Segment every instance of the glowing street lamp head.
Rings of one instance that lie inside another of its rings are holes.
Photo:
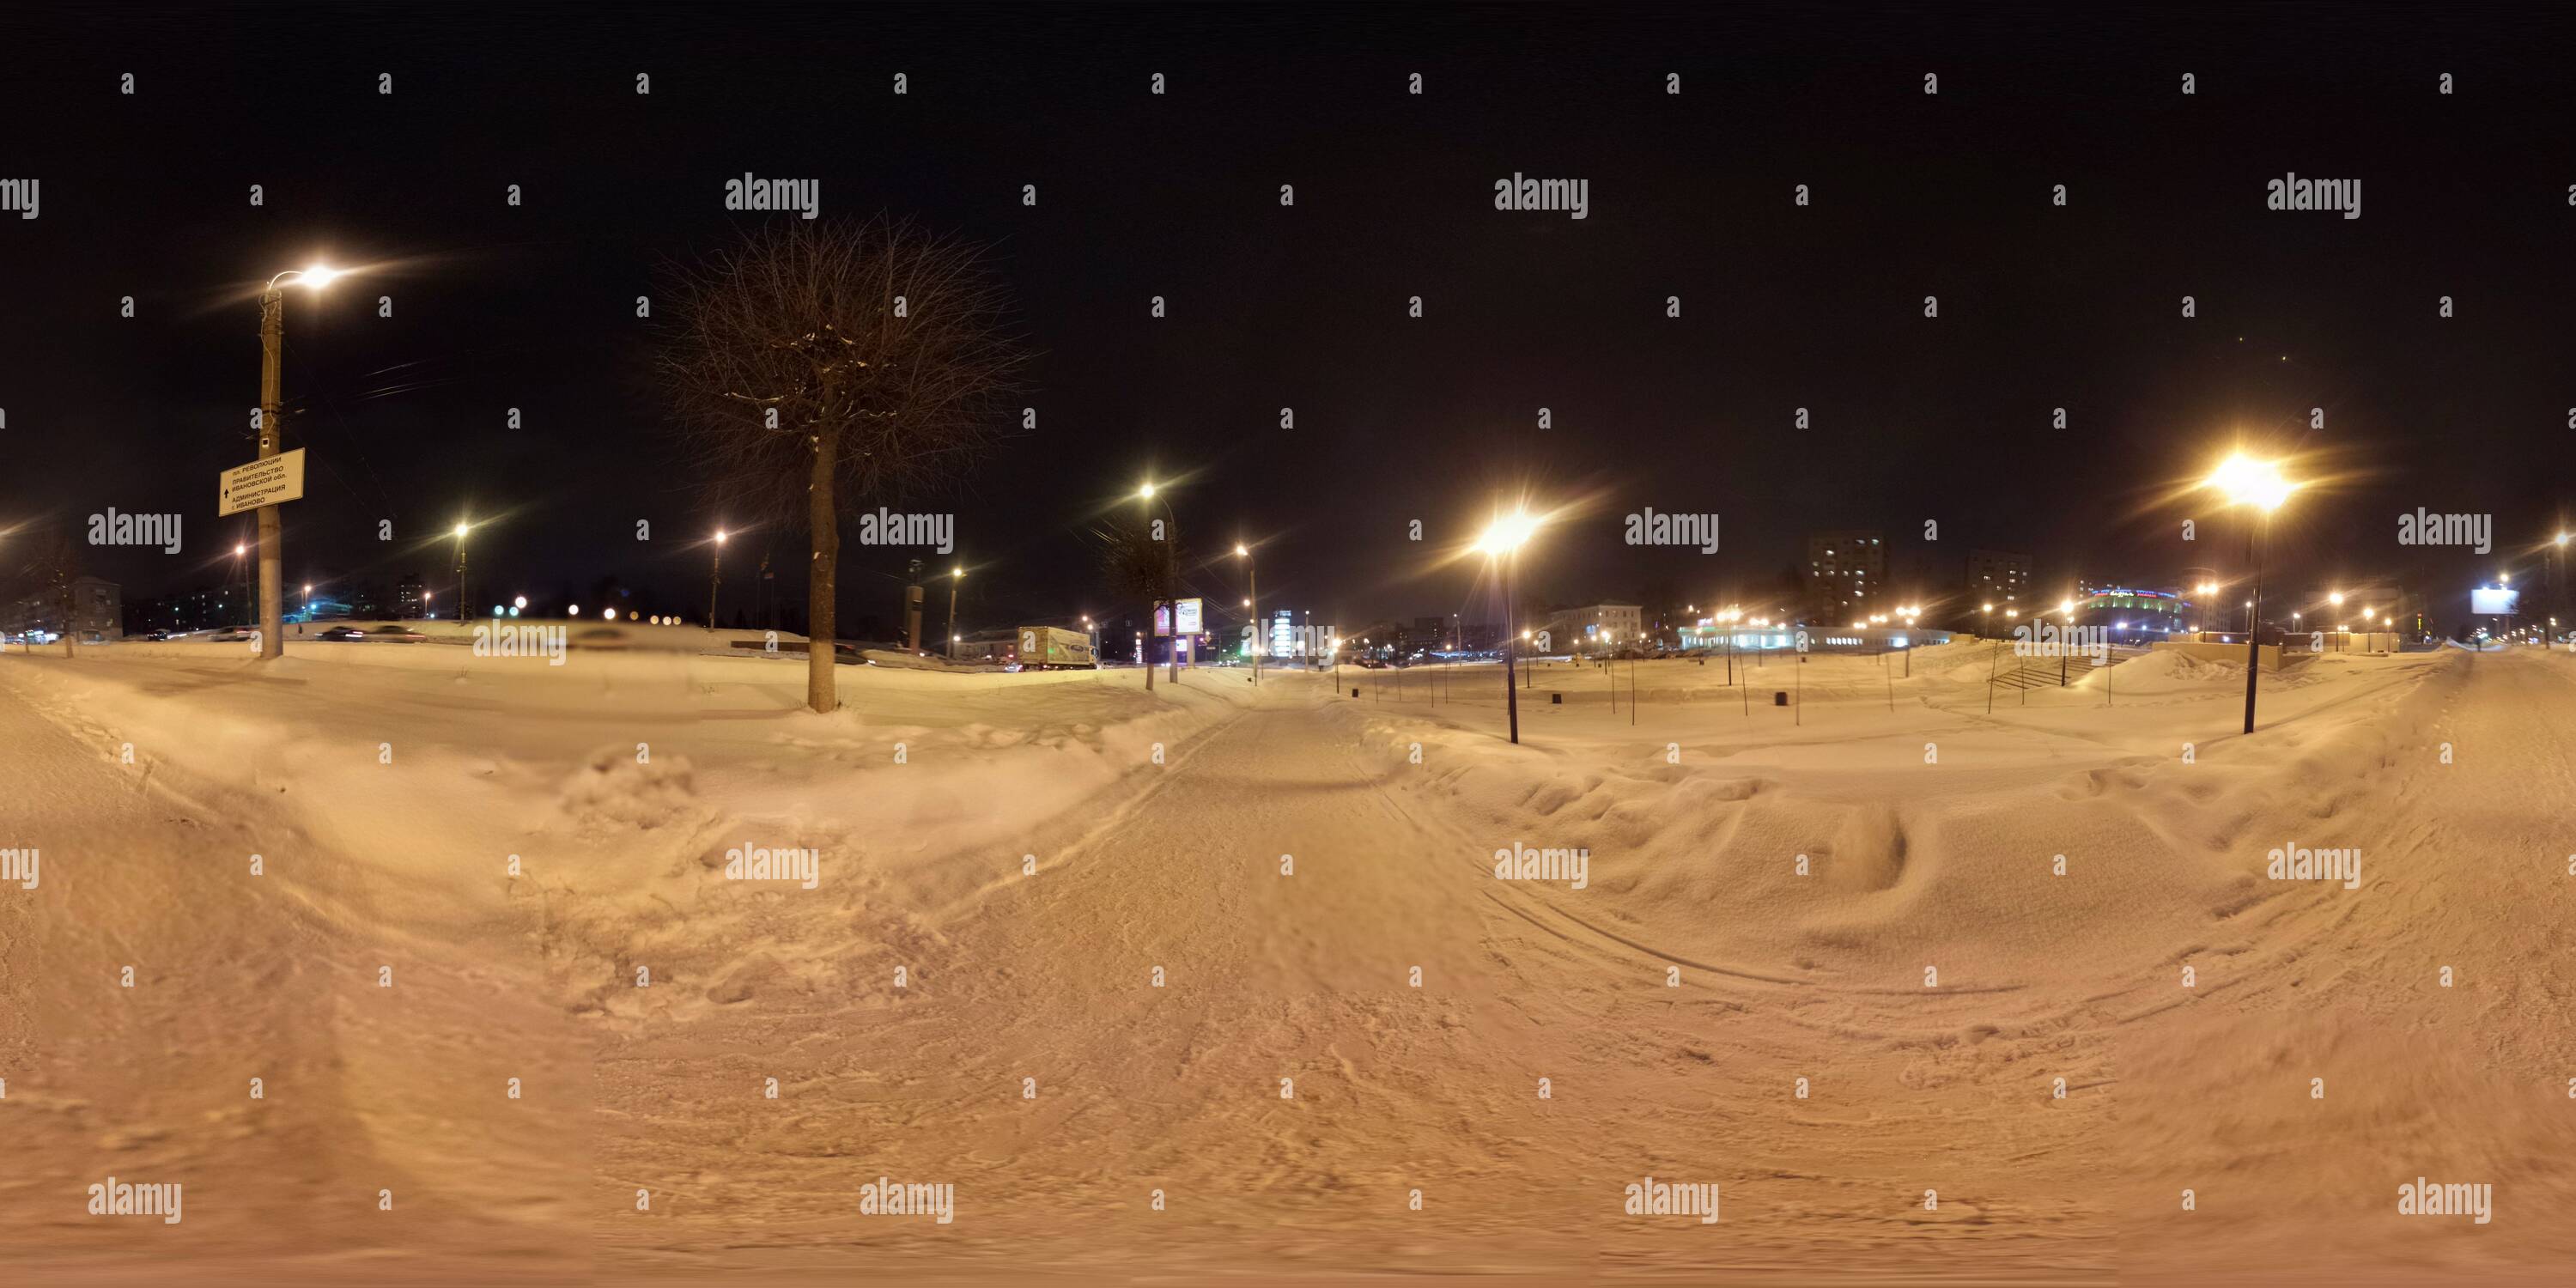
[[[274,293],[281,282],[291,278],[305,286],[316,289],[325,286],[346,272],[323,264],[318,263],[299,269],[292,269],[281,272],[269,279],[268,289]]]
[[[720,545],[726,542],[728,538],[728,533],[724,530],[720,528],[715,532],[714,537],[715,541]]]
[[[1243,543],[1237,543],[1234,549],[1234,554],[1239,557],[1248,556],[1248,549]]]
[[[1149,481],[1142,485],[1138,496],[1144,499],[1152,499],[1156,493],[1156,485]]]
[[[2239,453],[2229,456],[2212,474],[2205,483],[2226,497],[2230,503],[2251,504],[2267,512],[2278,508],[2296,486],[2284,478],[2277,462],[2258,462]]]
[[[453,529],[453,535],[461,539],[468,534],[470,524],[463,522],[458,522]]]
[[[1489,526],[1478,544],[1478,548],[1489,554],[1513,553],[1529,539],[1539,522],[1522,510],[1506,517],[1498,517]]]

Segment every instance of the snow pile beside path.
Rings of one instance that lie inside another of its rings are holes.
[[[954,660],[935,655],[921,655],[899,650],[866,649],[861,651],[861,658],[875,665],[903,669],[965,674],[978,673],[1007,673],[999,664],[980,661]]]
[[[2179,652],[2151,651],[2113,666],[2097,667],[2081,661],[2075,664],[2082,669],[2073,684],[2098,694],[2108,684],[2114,696],[2163,694],[2186,690],[2224,691],[2231,686],[2241,690],[2245,669],[2242,662],[2206,659]],[[2261,680],[2268,685],[2277,677],[2273,672],[2266,672]]]
[[[2399,745],[2425,739],[2441,708],[2421,686],[2427,672],[2380,667],[2308,675],[2297,712],[2270,707],[2271,736],[2253,745],[2229,739],[2232,721],[2201,719],[2199,706],[2088,709],[2079,716],[2085,735],[2031,753],[2027,734],[1999,734],[1988,719],[1917,706],[1837,742],[1812,730],[1776,730],[1773,745],[1691,746],[1670,764],[1666,745],[1559,737],[1516,747],[1483,730],[1427,723],[1422,714],[1351,709],[1367,737],[1402,762],[1421,743],[1420,769],[1396,776],[1392,790],[1424,799],[1418,813],[1478,820],[1457,844],[1466,859],[1520,846],[1587,850],[1588,888],[1548,882],[1538,893],[1549,907],[1670,959],[1766,977],[1901,985],[1931,962],[1947,986],[2014,988],[2056,975],[2078,957],[2092,974],[2157,971],[2249,901],[2284,893],[2262,878],[2261,849],[2314,826],[2314,812],[2368,811]],[[2118,666],[2117,686],[2224,692],[2243,669],[2162,654]]]
[[[269,849],[363,862],[378,883],[371,915],[434,907],[459,932],[557,892],[582,896],[557,910],[565,950],[606,963],[623,960],[655,938],[643,925],[702,937],[758,910],[781,887],[727,878],[728,849],[813,851],[823,859],[816,908],[936,907],[1009,870],[1045,822],[1094,801],[1251,698],[1231,687],[1188,681],[1145,693],[1140,676],[1093,672],[955,674],[867,667],[836,667],[844,709],[822,717],[799,709],[807,671],[801,660],[650,652],[579,655],[560,668],[535,658],[483,659],[451,646],[291,645],[287,658],[262,664],[223,646],[174,644],[134,653],[93,648],[77,659],[0,659],[0,683],[112,755],[131,743],[136,773],[199,797],[255,791],[299,819],[297,834],[261,840]],[[862,938],[844,916],[835,951]]]

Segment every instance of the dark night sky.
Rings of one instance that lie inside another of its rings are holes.
[[[40,218],[0,217],[0,526],[75,523],[104,508],[187,515],[184,551],[85,551],[132,599],[218,580],[243,520],[214,519],[214,474],[252,456],[258,279],[319,257],[383,267],[288,306],[289,445],[311,449],[309,499],[287,506],[288,575],[442,576],[457,515],[500,519],[473,544],[478,586],[548,597],[613,574],[694,612],[703,604],[705,512],[644,374],[654,332],[632,315],[660,265],[724,245],[760,216],[721,209],[728,176],[817,177],[825,218],[893,211],[993,244],[1039,359],[1028,376],[1041,423],[932,508],[957,511],[970,624],[1109,608],[1083,526],[1148,473],[1172,480],[1185,537],[1263,539],[1262,598],[1339,620],[1483,610],[1464,565],[1433,566],[1508,491],[1593,501],[1532,555],[1532,591],[1564,603],[1631,597],[1660,577],[1697,599],[1776,581],[1811,527],[1879,526],[1921,598],[1952,590],[1973,545],[2033,552],[2045,590],[2079,577],[2164,582],[2185,564],[2237,562],[2224,525],[2186,547],[2169,493],[2244,433],[2337,480],[2284,511],[2271,555],[2286,585],[2402,576],[2447,606],[2556,528],[2576,461],[2576,215],[2568,20],[2539,9],[1983,10],[1932,15],[1851,8],[764,8],[12,11],[0,19],[0,177],[42,180]],[[1725,516],[1718,556],[1622,546],[1623,515],[1640,507]],[[2495,555],[2398,546],[2396,517],[2417,507],[2496,515]],[[2266,211],[2263,185],[2286,172],[2363,181],[2363,217]],[[1514,173],[1590,181],[1590,218],[1493,210],[1493,182]],[[848,545],[843,613],[893,616],[903,554]],[[1197,579],[1212,598],[1240,594],[1223,570]]]

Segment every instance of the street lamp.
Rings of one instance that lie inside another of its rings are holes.
[[[951,630],[951,646],[947,655],[953,660],[956,655],[956,646],[960,638],[956,631],[956,606],[958,589],[962,585],[963,569],[961,564],[952,570],[952,589],[948,615],[948,624]]]
[[[1245,561],[1249,595],[1244,601],[1253,636],[1253,683],[1258,687],[1260,680],[1260,666],[1262,647],[1260,623],[1257,607],[1257,569],[1245,544],[1238,542],[1234,549],[1234,554]]]
[[[457,611],[457,619],[461,622],[467,605],[471,602],[466,593],[467,555],[465,541],[471,526],[468,522],[459,521],[453,528],[457,551],[455,574]]]
[[[720,526],[715,532],[711,563],[709,630],[716,630],[721,578],[721,555],[729,534]]]
[[[1163,561],[1161,584],[1162,597],[1156,601],[1157,609],[1169,602],[1171,615],[1169,623],[1171,682],[1177,684],[1177,665],[1181,640],[1176,603],[1170,599],[1176,574],[1177,540],[1177,518],[1168,499],[1163,498],[1167,522],[1163,538],[1165,557]],[[1136,495],[1147,504],[1146,512],[1150,521],[1151,504],[1157,497],[1157,486],[1148,479]],[[1153,677],[1149,662],[1145,669],[1148,692],[1153,688]]]
[[[2260,525],[2248,525],[2247,538],[2249,558],[2253,565],[2253,598],[2249,600],[2249,643],[2244,732],[2249,735],[2255,730],[2256,679],[2259,669],[2259,616],[2261,552],[2257,544],[2257,527],[2267,530],[2269,519],[2297,486],[2284,478],[2277,462],[2257,462],[2237,453],[2224,460],[2205,483],[2225,497],[2229,504],[2244,505],[2259,512]]]
[[[1505,617],[1504,632],[1507,640],[1515,621],[1512,594],[1519,550],[1535,531],[1539,522],[1522,509],[1507,517],[1497,517],[1489,525],[1476,547],[1496,563],[1498,576],[1502,584]],[[1513,650],[1506,646],[1504,653],[1509,740],[1518,743],[1517,706]],[[1524,631],[1524,641],[1530,634]]]
[[[300,284],[317,290],[342,273],[319,263],[305,269],[284,271],[269,278],[261,299],[261,398],[257,457],[262,461],[279,456],[282,418],[283,282],[300,278]],[[275,504],[258,507],[257,526],[259,550],[260,658],[273,659],[282,656],[282,534]]]
[[[2570,542],[2572,533],[2561,531],[2555,535],[2551,552],[2551,600],[2563,605],[2567,599],[2564,577],[2564,553]]]

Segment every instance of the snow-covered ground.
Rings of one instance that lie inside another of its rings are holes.
[[[38,887],[0,886],[0,1210],[0,1257],[60,1283],[151,1273],[147,1258],[199,1257],[215,1279],[811,1278],[1289,1279],[1357,1274],[1768,1279],[2554,1280],[2576,1256],[2576,1048],[2567,926],[2576,854],[2576,658],[2534,653],[2319,657],[2261,677],[2260,732],[2241,736],[2243,670],[2157,653],[2095,671],[1964,642],[1892,657],[1685,661],[1542,666],[1523,678],[1520,747],[1505,743],[1501,670],[1193,671],[1148,693],[1137,670],[1013,675],[839,667],[845,711],[802,714],[802,660],[643,650],[492,659],[455,646],[298,643],[267,665],[236,644],[167,643],[0,657],[0,846],[42,847]],[[107,1177],[187,1182],[184,1224],[86,1217],[84,1187]],[[1722,1220],[1624,1214],[1623,1186],[1646,1179],[1719,1184]],[[954,1221],[861,1214],[860,1186],[880,1179],[954,1185]],[[2398,1184],[2492,1183],[2494,1221],[2398,1215]],[[2358,850],[2358,883],[2270,878],[2269,850]],[[1495,851],[1582,850],[1581,879],[1497,879]],[[761,850],[798,880],[729,879],[728,854]]]

